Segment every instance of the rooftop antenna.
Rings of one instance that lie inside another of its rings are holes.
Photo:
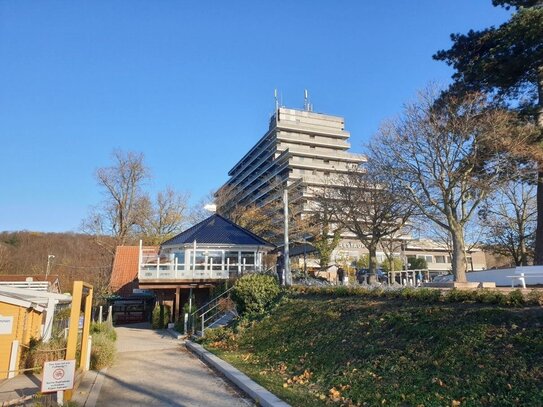
[[[304,89],[304,110],[307,111],[311,112],[313,110],[312,107],[311,103],[309,101],[309,97],[308,90],[306,89]]]
[[[274,91],[275,106],[275,110],[277,111],[279,107],[278,92],[277,88],[275,88]]]

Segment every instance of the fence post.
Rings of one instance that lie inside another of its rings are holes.
[[[201,336],[204,337],[204,322],[205,314],[202,314],[201,319]]]
[[[111,304],[108,308],[108,312],[107,321],[110,325],[113,325],[112,310],[112,306]]]
[[[101,324],[103,321],[103,306],[101,305],[100,304],[99,309],[98,322]]]
[[[87,372],[90,368],[90,364],[92,348],[92,337],[90,334],[88,337],[88,345],[86,358],[85,365],[85,369]]]
[[[12,343],[11,350],[9,366],[8,379],[15,377],[16,373],[16,368],[17,368],[16,364],[18,355],[19,344],[19,340],[14,340]]]
[[[186,335],[188,331],[188,313],[184,313],[184,332],[182,332]]]

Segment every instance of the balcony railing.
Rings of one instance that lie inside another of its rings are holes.
[[[141,264],[139,272],[139,280],[201,280],[205,279],[216,280],[233,278],[248,273],[263,272],[264,270],[261,266],[249,265],[250,264],[230,265],[217,264],[197,265],[194,267],[187,267],[183,264],[171,263],[156,263],[154,264]]]

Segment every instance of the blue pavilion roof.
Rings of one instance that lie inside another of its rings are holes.
[[[214,244],[237,245],[244,245],[265,246],[276,247],[273,244],[261,238],[253,233],[218,214],[214,214],[204,220],[163,243],[162,246],[191,244],[195,241],[199,244]]]

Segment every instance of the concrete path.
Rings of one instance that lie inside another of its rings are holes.
[[[98,397],[88,397],[86,405],[92,407],[92,405],[113,407],[120,406],[196,406],[208,407],[241,406],[246,407],[254,404],[216,374],[202,362],[183,347],[182,341],[174,339],[164,331],[156,331],[149,329],[144,325],[116,328],[117,334],[118,357],[116,363],[103,373],[103,382],[96,385],[94,391],[100,389]]]

